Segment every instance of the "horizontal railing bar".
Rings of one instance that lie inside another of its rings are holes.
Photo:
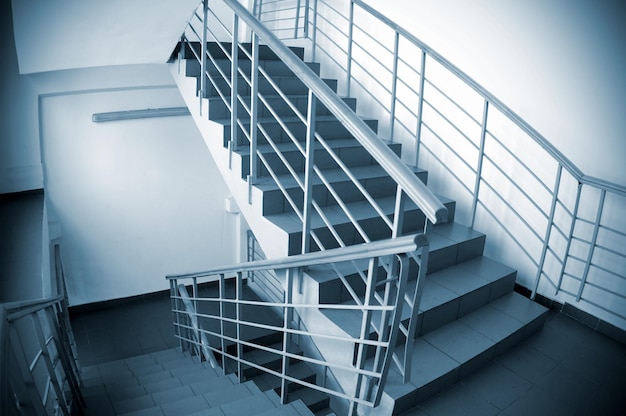
[[[497,143],[503,148],[505,152],[511,156],[514,160],[518,162],[520,166],[532,176],[541,186],[544,190],[553,195],[554,191],[551,187],[545,184],[529,166],[525,163],[516,155],[502,143],[498,137],[494,135],[491,131],[487,131],[487,134]],[[494,160],[490,159],[490,160],[498,170],[504,172],[495,162]]]
[[[467,142],[473,146],[476,151],[479,151],[480,147],[469,138],[465,132],[464,132],[458,127],[432,103],[426,99],[421,100],[427,105],[438,115],[451,127],[461,135],[465,140]],[[469,166],[468,162],[465,162],[465,158],[461,158],[459,154],[459,158]],[[449,145],[448,147],[456,153]],[[422,125],[426,122],[422,121]]]
[[[356,23],[353,23],[353,28],[356,29],[376,44],[385,50],[384,51],[389,53],[392,58],[394,54],[392,49],[388,48],[386,45],[376,38],[371,34]],[[377,58],[366,50],[359,45],[364,51],[368,55],[377,60]],[[358,43],[355,38],[352,42]],[[372,32],[377,34],[379,32]],[[388,71],[391,72],[393,71]]]
[[[423,81],[428,84],[433,88],[447,100],[455,107],[473,121],[477,126],[481,126],[481,121],[478,120],[456,101],[452,99],[449,95],[436,85],[427,78]]]
[[[582,296],[580,300],[585,302],[598,308],[619,318],[624,319],[626,318],[626,315],[619,314],[619,313],[614,310],[609,309],[604,306],[603,306],[588,299],[583,297]]]
[[[434,135],[439,141],[445,147],[467,168],[474,174],[476,174],[476,168],[472,166],[468,163],[464,157],[463,157],[445,140],[426,122],[422,120],[422,125]],[[426,100],[423,101],[427,104],[430,105]],[[443,165],[447,168],[447,164]],[[470,194],[474,192],[470,190]],[[478,151],[480,149],[474,149]],[[470,143],[472,142],[468,140]]]
[[[325,107],[330,110],[343,125],[390,175],[403,190],[410,199],[414,201],[432,223],[436,224],[447,220],[448,216],[447,208],[439,200],[413,173],[404,163],[398,163],[398,157],[390,148],[380,141],[376,135],[365,123],[344,101],[338,98],[334,91],[264,26],[254,18],[247,9],[236,0],[223,0],[273,51],[310,90]]]
[[[528,134],[573,175],[580,181],[584,176],[581,170],[575,165],[562,153],[536,130],[495,96],[458,68],[433,49],[420,40],[402,27],[398,25],[361,0],[351,0],[356,4],[399,33],[410,41],[418,46],[428,55],[476,91],[479,95],[488,100],[491,106],[499,110]],[[626,195],[626,187],[618,187],[623,189],[624,195]],[[608,181],[605,185],[609,185]]]
[[[459,176],[446,164],[444,164],[442,160],[426,145],[422,143],[423,148],[434,158],[441,164],[441,166],[453,176],[457,182],[459,184],[471,195],[473,194],[473,190],[463,182]],[[425,126],[427,129],[432,131],[426,124]],[[434,132],[432,133],[437,135]]]
[[[534,265],[536,267],[538,266],[538,262],[534,258],[526,249],[513,235],[509,228],[505,226],[489,208],[480,200],[479,201],[480,205],[484,208],[487,213],[493,218],[504,231],[514,242],[524,253],[526,256]],[[484,183],[488,186],[490,184]]]
[[[166,276],[166,279],[181,279],[239,272],[253,271],[267,269],[284,269],[318,265],[330,263],[336,263],[370,257],[377,257],[399,253],[411,252],[428,243],[428,237],[423,234],[410,235],[397,238],[349,246],[342,248],[285,257],[280,259],[262,260],[209,269],[201,272]]]
[[[485,153],[483,157],[491,163],[495,169],[503,175],[509,183],[523,195],[536,209],[543,217],[544,219],[549,220],[549,213],[545,212],[539,204],[519,185],[518,186],[518,181],[514,181],[509,175],[509,174],[502,169],[500,167],[489,155]],[[545,190],[552,196],[553,191],[546,188]],[[485,180],[483,177],[483,181]]]

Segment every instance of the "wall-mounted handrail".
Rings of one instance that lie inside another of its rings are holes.
[[[448,218],[448,211],[438,198],[425,186],[405,164],[399,163],[396,154],[376,136],[364,121],[353,112],[346,103],[339,99],[332,89],[326,84],[272,33],[255,19],[249,11],[236,0],[223,0],[276,54],[334,115],[346,128],[370,153],[373,157],[398,184],[404,191],[423,211],[429,220],[433,223],[445,222]]]
[[[324,56],[323,63],[330,65],[332,73],[344,78],[344,91],[353,91],[366,105],[365,113],[381,120],[392,139],[413,146],[416,164],[429,169],[432,189],[456,199],[456,221],[495,235],[487,241],[486,254],[518,268],[518,283],[532,291],[531,298],[539,294],[565,302],[576,302],[582,309],[626,329],[626,294],[616,288],[624,287],[626,256],[622,249],[626,228],[616,214],[626,202],[626,186],[587,175],[550,142],[509,107],[460,69],[408,31],[362,0],[348,0],[340,3],[327,0],[316,0],[312,8],[317,12],[306,25],[314,25],[309,30],[312,51]],[[280,33],[290,22],[278,14],[267,22]],[[263,8],[270,14],[273,5]],[[396,46],[399,36],[401,53]]]

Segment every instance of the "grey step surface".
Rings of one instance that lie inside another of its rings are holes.
[[[222,370],[212,368],[205,362],[201,363],[176,349],[172,349],[86,367],[83,370],[84,385],[83,390],[87,404],[87,415],[124,415],[128,416],[151,415],[177,415],[210,414],[229,415],[252,414],[275,411],[293,411],[300,416],[307,416],[312,414],[303,403],[296,403],[296,399],[284,410],[279,398],[273,390],[261,391],[254,382],[248,381],[240,384],[234,375],[223,375]]]
[[[454,222],[455,202],[445,197],[439,197],[449,209],[448,223],[429,228],[430,248],[428,271],[418,318],[417,337],[413,352],[412,382],[403,384],[398,373],[392,371],[381,406],[373,410],[372,414],[397,414],[409,409],[479,367],[541,327],[547,310],[512,291],[516,274],[515,270],[483,256],[486,235]],[[256,190],[265,193],[261,213],[285,232],[289,243],[289,253],[299,253],[302,226],[300,220],[268,177],[269,170],[262,166]],[[359,200],[349,185],[343,189],[341,175],[336,175],[331,182],[339,185],[356,220],[366,229],[369,240],[389,238],[391,234],[370,204]],[[342,147],[347,137],[344,131],[339,135],[333,120],[320,116],[318,126],[326,129],[343,153],[342,161],[349,160],[348,166],[376,170],[376,164],[369,155],[356,150],[360,145]],[[314,194],[329,208],[326,214],[347,245],[364,242],[327,191],[314,188]],[[321,304],[345,302],[350,298],[348,292],[342,288],[337,277],[325,270],[310,269],[307,273],[317,282]],[[298,173],[304,165],[304,159],[280,125],[269,120],[267,124],[269,136],[281,146],[294,146],[286,153],[289,165]],[[360,320],[353,312],[321,310],[347,333],[353,333]],[[425,216],[410,202],[407,207],[404,233],[422,232]],[[327,249],[337,246],[319,215],[313,215],[312,226]],[[392,218],[394,205],[393,193],[382,192],[374,196],[388,218]],[[233,167],[242,169],[242,178],[250,157],[248,146],[239,146]],[[286,175],[288,171],[279,157],[267,156],[268,162],[277,175]],[[296,179],[288,179],[287,193],[296,201],[302,199],[301,191],[294,184]],[[219,113],[225,115],[224,120],[214,120],[224,125],[224,146],[230,136],[228,113]],[[316,163],[321,161],[324,171],[334,167],[315,152]],[[381,180],[382,176],[361,172],[363,180]],[[296,140],[303,142],[305,135],[303,127],[296,127]],[[293,118],[293,111],[283,105],[279,113]],[[277,79],[288,74],[276,66]],[[306,102],[301,97],[297,107],[302,111]],[[285,122],[303,125],[300,121],[287,118]],[[353,272],[346,279],[355,281],[357,277]],[[384,187],[384,178],[380,186],[372,185],[371,190]],[[241,130],[237,141],[245,143]],[[373,121],[369,126],[376,132],[377,124]],[[398,146],[393,149],[400,156],[402,148]],[[261,147],[267,145],[259,133]],[[415,274],[417,267],[413,264],[411,273]],[[415,282],[410,282],[409,289],[414,288]],[[404,310],[404,321],[409,318]],[[363,292],[357,285],[357,293]]]
[[[404,384],[401,376],[392,366],[380,406],[372,411],[371,414],[397,415],[410,409],[488,363],[541,328],[547,316],[548,310],[542,306],[514,292],[512,292],[461,318],[432,331],[416,340],[412,353],[411,382]]]

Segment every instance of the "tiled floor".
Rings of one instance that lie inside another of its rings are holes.
[[[551,311],[544,329],[487,366],[405,414],[413,416],[484,415],[626,415],[626,347],[556,311]],[[81,363],[85,365],[142,354],[176,346],[177,342],[173,335],[169,300],[165,295],[139,298],[119,305],[115,308],[74,313],[72,320]]]

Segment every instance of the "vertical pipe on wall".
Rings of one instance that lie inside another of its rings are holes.
[[[543,272],[543,268],[549,245],[549,241],[551,236],[551,231],[554,224],[554,218],[557,204],[563,166],[559,163],[554,187],[553,196],[551,207],[544,239],[544,243],[540,260],[539,262],[534,284],[530,298],[534,300],[536,296],[541,276]]]

